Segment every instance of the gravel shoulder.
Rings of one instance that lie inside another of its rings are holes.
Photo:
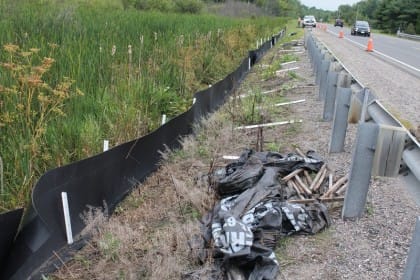
[[[282,271],[280,279],[402,279],[416,218],[420,213],[419,207],[412,199],[399,178],[378,178],[372,178],[365,213],[358,221],[343,221],[340,217],[340,211],[333,212],[334,222],[332,227],[319,236],[298,236],[292,239],[278,252],[282,261]],[[399,113],[399,116],[415,124],[420,120],[419,114],[420,98],[418,94],[419,81],[403,71],[390,65],[355,46],[321,31],[314,31],[315,35],[331,49],[333,53],[358,80],[370,87],[383,103]],[[322,103],[317,100],[317,92],[304,96],[307,100],[305,107],[297,108],[295,114],[301,114],[305,124],[302,135],[296,140],[299,144],[314,148],[327,159],[328,164],[345,172],[349,171],[356,130],[355,124],[349,126],[344,154],[328,154],[327,150],[331,124],[320,121],[322,114]],[[302,70],[297,71],[308,83],[314,80],[306,53],[301,55],[299,62]]]
[[[334,56],[339,59],[357,80],[361,82],[364,86],[371,89],[383,105],[387,108],[404,123],[408,123],[414,128],[420,125],[420,79],[412,74],[388,62],[378,54],[366,52],[361,47],[356,45],[345,39],[340,39],[332,34],[321,30],[317,30],[313,29],[313,34],[330,49]]]

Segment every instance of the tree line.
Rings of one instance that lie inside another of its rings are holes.
[[[364,0],[352,5],[340,5],[336,14],[336,16],[342,18],[348,25],[356,20],[368,20],[374,28],[382,30],[389,33],[395,33],[399,30],[411,34],[420,34],[420,1],[416,0]]]
[[[304,5],[298,0],[235,0],[238,2],[243,2],[260,8],[265,14],[274,16],[294,18],[302,17],[305,15],[314,15],[319,22],[331,22],[336,18],[340,18],[344,20],[346,24],[351,24],[356,20],[367,20],[374,28],[382,30],[389,33],[395,33],[399,30],[411,34],[420,34],[420,0],[363,0],[351,5],[340,5],[337,11],[327,11],[313,7],[308,7]],[[219,4],[235,1],[233,0],[121,0],[125,7],[131,7],[142,10],[148,10],[171,11],[189,13],[200,13],[206,5]]]

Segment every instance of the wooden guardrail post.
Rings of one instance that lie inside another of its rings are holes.
[[[372,176],[397,177],[399,173],[402,160],[402,156],[406,139],[407,133],[405,128],[386,125],[380,125],[378,136],[378,140],[376,146],[376,151],[372,171]]]

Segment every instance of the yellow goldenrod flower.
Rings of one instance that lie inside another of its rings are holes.
[[[7,44],[3,46],[4,50],[10,53],[15,53],[19,50],[19,46],[12,44]]]

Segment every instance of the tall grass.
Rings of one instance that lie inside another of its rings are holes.
[[[190,107],[192,94],[199,89],[215,82],[231,71],[253,46],[256,38],[265,38],[279,30],[284,22],[278,19],[234,19],[203,15],[166,14],[151,12],[125,11],[112,1],[113,5],[94,6],[87,1],[60,1],[60,5],[48,0],[27,1],[12,1],[0,0],[0,43],[3,47],[0,57],[0,155],[3,159],[5,192],[1,194],[0,208],[4,210],[24,205],[28,199],[33,183],[48,169],[87,157],[100,152],[102,139],[108,139],[114,146],[145,134],[158,127],[163,113],[172,118]],[[51,97],[57,110],[47,118],[42,118],[42,130],[38,132],[21,128],[39,122],[42,113],[41,102],[37,96],[45,93],[45,84],[52,90],[62,87],[64,83],[68,83],[66,98]],[[25,69],[23,76],[33,73],[36,66],[42,65],[44,57],[54,61],[41,76],[37,93],[30,98],[30,87],[24,86],[15,71],[7,68],[12,59],[14,64]],[[22,105],[29,112],[19,125],[22,130],[16,129],[16,119],[6,119],[12,113],[18,115],[19,98],[11,98],[9,94],[12,90],[31,101]],[[12,56],[7,46],[17,48]]]

